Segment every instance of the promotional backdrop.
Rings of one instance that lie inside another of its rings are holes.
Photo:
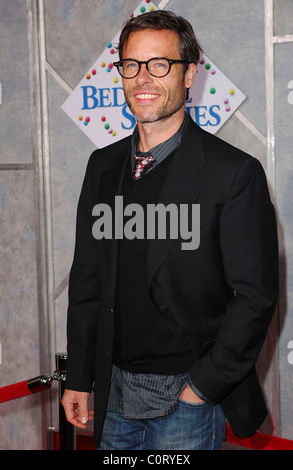
[[[0,267],[0,388],[42,374],[52,374],[55,369],[55,354],[66,350],[66,321],[68,276],[73,256],[76,208],[88,158],[95,148],[104,146],[132,132],[134,119],[124,101],[120,77],[112,65],[117,56],[115,47],[121,26],[133,14],[141,14],[151,8],[167,9],[188,18],[204,51],[186,110],[200,126],[258,158],[264,166],[277,213],[280,245],[280,301],[258,364],[258,370],[270,413],[262,428],[267,433],[293,440],[293,409],[292,405],[293,367],[293,247],[292,189],[293,171],[292,159],[293,85],[293,0],[157,0],[153,2],[134,0],[0,0],[0,218],[1,222]],[[57,386],[53,386],[49,391],[0,404],[0,449],[45,449],[53,447],[53,431],[58,429]]]

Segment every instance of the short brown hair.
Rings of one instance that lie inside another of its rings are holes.
[[[148,29],[157,30],[170,30],[177,34],[179,41],[179,52],[182,60],[183,60],[197,64],[199,60],[202,50],[195,36],[191,24],[185,19],[176,15],[172,12],[163,10],[157,10],[128,19],[123,28],[120,37],[119,45],[118,46],[119,58],[122,59],[123,48],[126,44],[129,37],[132,32]]]

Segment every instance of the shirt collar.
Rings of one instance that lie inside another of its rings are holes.
[[[155,162],[150,169],[151,169],[166,158],[170,153],[178,147],[181,141],[184,132],[187,126],[188,120],[188,116],[185,112],[183,123],[175,134],[165,141],[154,147],[147,153],[139,152],[143,155],[147,154],[151,154],[155,158]],[[132,166],[134,163],[134,155],[137,154],[137,148],[139,140],[139,135],[138,126],[136,125],[132,135],[131,148],[131,154]]]

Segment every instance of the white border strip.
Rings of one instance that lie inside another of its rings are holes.
[[[275,104],[274,57],[274,37],[273,33],[274,19],[274,9],[273,0],[264,0],[265,41],[265,65],[266,87],[267,119],[267,176],[269,184],[272,201],[276,203],[276,149],[275,126]],[[279,400],[279,358],[277,342],[278,328],[278,318],[275,314],[270,326],[270,333],[268,336],[268,347],[270,358],[271,378],[272,376],[270,407],[271,419],[273,426],[272,434],[278,436],[280,429]]]
[[[42,137],[43,149],[42,147],[43,160],[41,168],[43,173],[44,209],[45,242],[46,260],[46,267],[47,301],[48,316],[47,317],[48,324],[49,360],[50,369],[53,370],[53,355],[56,351],[56,335],[55,308],[53,295],[54,289],[54,273],[53,226],[52,202],[51,185],[50,158],[49,114],[48,105],[47,77],[46,60],[46,46],[45,23],[45,13],[44,0],[39,0],[39,41],[41,92],[41,115]]]
[[[267,176],[270,184],[271,196],[274,201],[275,199],[275,163],[275,111],[274,90],[275,86],[274,79],[274,54],[273,31],[273,0],[264,0],[265,26],[265,61],[266,83],[267,121]]]
[[[278,43],[282,43],[293,42],[293,35],[284,35],[282,36],[274,36],[273,39],[273,43],[277,44]]]
[[[164,9],[166,7],[170,0],[162,0],[158,6],[159,9]]]
[[[266,146],[267,144],[267,140],[265,136],[252,124],[250,120],[245,117],[245,116],[241,111],[237,110],[234,112],[234,116],[238,118],[240,122],[248,128],[252,134],[256,136],[261,143]]]
[[[68,94],[71,94],[73,90],[70,86],[60,75],[47,61],[45,61],[44,66],[47,71]]]

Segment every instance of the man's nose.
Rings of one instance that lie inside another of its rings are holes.
[[[148,83],[153,82],[153,78],[147,69],[146,64],[141,64],[141,66],[138,74],[136,77],[136,79],[137,83],[141,84],[144,83]]]

